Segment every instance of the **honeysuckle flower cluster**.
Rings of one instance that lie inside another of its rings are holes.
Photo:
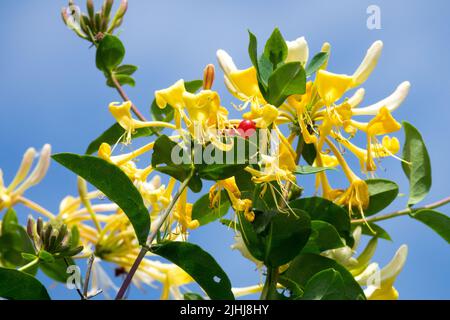
[[[80,37],[92,43],[97,50],[96,63],[105,76],[108,86],[117,89],[123,101],[110,103],[106,109],[115,124],[89,145],[87,153],[95,155],[54,154],[52,158],[77,174],[77,195],[64,197],[55,213],[25,197],[26,190],[36,185],[44,178],[50,163],[51,148],[46,144],[39,154],[32,148],[26,151],[18,171],[10,184],[6,186],[0,169],[0,211],[7,210],[0,228],[0,238],[20,233],[13,208],[20,203],[42,217],[29,219],[26,231],[30,245],[22,250],[13,262],[18,271],[30,273],[42,263],[64,262],[66,266],[87,259],[91,285],[78,292],[83,300],[103,292],[106,298],[124,299],[131,283],[141,290],[146,286],[160,289],[160,299],[187,299],[191,284],[197,282],[204,292],[196,298],[228,299],[260,293],[262,299],[301,299],[307,297],[326,297],[329,293],[319,283],[332,274],[334,279],[332,297],[355,299],[399,299],[394,283],[406,263],[408,248],[402,244],[388,264],[380,269],[378,263],[372,261],[379,238],[388,238],[374,221],[409,214],[413,217],[424,209],[412,207],[426,195],[431,184],[418,187],[427,191],[408,203],[409,208],[374,220],[369,217],[391,204],[395,183],[385,180],[374,197],[369,183],[381,183],[373,178],[381,160],[390,156],[400,160],[409,179],[414,181],[410,167],[416,164],[410,148],[399,157],[400,143],[395,134],[403,127],[392,114],[405,100],[411,87],[409,81],[402,82],[391,95],[373,104],[363,105],[365,93],[364,84],[377,65],[384,44],[380,41],[373,42],[358,67],[347,74],[339,74],[327,69],[332,45],[324,43],[319,53],[312,56],[305,36],[287,42],[276,28],[258,57],[257,38],[250,32],[249,54],[252,66],[239,70],[226,50],[217,50],[218,64],[223,72],[225,85],[234,100],[226,104],[214,87],[217,76],[215,66],[209,63],[203,71],[203,79],[194,81],[179,80],[153,93],[152,120],[147,120],[128,97],[122,86],[135,84],[132,75],[138,67],[122,64],[126,50],[113,32],[122,24],[129,2],[122,0],[115,15],[111,18],[114,0],[105,0],[100,11],[95,12],[93,1],[88,0],[86,15],[71,1],[62,12],[63,22]],[[235,242],[231,247],[253,262],[265,282],[242,288],[232,288],[230,281],[211,255],[189,241],[190,234],[204,225],[218,219],[234,233]],[[426,171],[428,156],[420,134],[414,137],[414,150],[422,148],[422,171]],[[328,179],[329,169],[336,169],[347,181],[338,187],[332,187]],[[306,174],[315,174],[315,186],[307,187],[301,177]],[[362,233],[371,238],[362,252],[358,252]],[[115,278],[103,269],[106,263],[115,266]],[[210,184],[202,197],[194,197],[193,193],[199,193],[208,180]],[[424,208],[429,210],[447,203],[448,199]],[[144,136],[146,141],[136,148],[134,140]],[[359,135],[365,139],[362,146],[354,142]],[[354,287],[352,296],[340,286]],[[350,158],[355,158],[360,167],[352,168]],[[303,268],[312,274],[305,283]],[[0,267],[6,261],[0,249]],[[313,197],[304,197],[303,192],[315,193]],[[427,182],[428,176],[420,176],[421,181]],[[35,158],[39,159],[31,172]]]

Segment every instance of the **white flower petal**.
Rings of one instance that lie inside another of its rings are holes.
[[[354,87],[358,86],[365,82],[372,72],[376,66],[382,51],[383,45],[382,41],[378,41],[374,42],[367,52],[365,57],[362,62],[353,75]]]
[[[288,47],[288,54],[286,59],[285,62],[293,62],[298,61],[305,65],[308,60],[309,56],[309,48],[307,42],[304,37],[300,37],[293,41],[286,41],[286,43]]]
[[[362,108],[356,108],[352,110],[353,115],[376,115],[381,108],[385,107],[391,112],[397,109],[404,101],[408,95],[410,88],[410,82],[406,81],[401,83],[391,95],[384,99],[372,105]]]

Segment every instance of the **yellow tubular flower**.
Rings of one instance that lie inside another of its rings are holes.
[[[316,84],[318,92],[320,96],[323,100],[326,106],[330,106],[342,97],[351,87],[353,79],[349,76],[344,74],[336,74],[323,70],[318,70],[316,77]]]
[[[188,229],[197,229],[200,225],[198,220],[192,220],[192,204],[187,203],[187,194],[188,190],[186,188],[181,195],[178,201],[174,211],[174,216],[178,221],[181,226],[182,233],[186,233]]]
[[[160,109],[164,109],[169,104],[175,111],[175,120],[177,128],[181,128],[181,119],[182,119],[189,123],[189,120],[185,114],[184,109],[183,111],[184,105],[183,95],[186,91],[184,84],[184,80],[181,79],[174,84],[170,87],[162,90],[155,91],[155,95],[156,103]]]
[[[344,205],[348,206],[349,212],[352,213],[352,208],[356,207],[364,219],[364,209],[368,208],[369,202],[369,194],[368,187],[365,181],[361,180],[350,168],[342,156],[340,152],[332,142],[327,138],[326,141],[330,148],[333,153],[336,157],[350,183],[349,188],[337,199],[334,201],[339,205]]]
[[[9,208],[13,206],[22,199],[22,197],[25,191],[42,181],[46,174],[50,165],[51,145],[45,144],[40,153],[38,162],[33,171],[30,173],[31,168],[33,164],[36,153],[35,149],[31,148],[26,151],[20,166],[12,182],[6,187],[3,180],[3,173],[0,169],[0,212],[4,207]]]
[[[259,89],[256,72],[254,66],[244,70],[239,70],[234,63],[233,60],[229,54],[223,50],[217,50],[217,58],[220,66],[224,73],[225,84],[230,92],[232,94],[238,99],[245,102],[259,101],[263,104],[264,100]]]
[[[187,110],[191,121],[211,125],[216,123],[218,114],[220,107],[220,98],[217,92],[209,90],[201,90],[198,94],[194,94],[187,92],[183,92],[182,96],[184,104]]]
[[[252,221],[254,220],[254,214],[252,210],[252,201],[249,199],[241,199],[241,193],[237,185],[234,177],[231,177],[224,180],[218,181],[211,187],[209,191],[210,207],[214,208],[220,205],[221,198],[221,191],[224,189],[227,193],[229,197],[232,207],[236,212],[243,212],[247,220]]]
[[[116,102],[110,103],[109,108],[110,112],[122,128],[126,130],[125,139],[125,143],[130,143],[132,135],[135,131],[135,129],[149,127],[163,127],[172,129],[176,129],[175,125],[165,122],[157,121],[153,121],[147,122],[136,120],[132,117],[131,111],[132,103],[128,101],[121,104]]]
[[[165,274],[166,278],[163,283],[163,288],[162,293],[160,299],[165,300],[169,299],[171,294],[174,299],[181,300],[184,298],[180,291],[180,287],[188,284],[194,281],[190,275],[176,265],[171,264],[166,267],[159,269]]]
[[[364,292],[368,300],[397,300],[399,295],[397,291],[393,286],[394,283],[397,277],[403,268],[406,261],[407,256],[408,252],[408,248],[406,245],[402,245],[398,250],[395,255],[391,262],[387,265],[380,271],[379,278],[379,282],[369,286]]]

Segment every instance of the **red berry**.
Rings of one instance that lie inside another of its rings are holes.
[[[239,133],[242,137],[247,138],[253,135],[256,130],[256,125],[254,121],[250,120],[244,120],[242,121],[241,121],[237,129]]]

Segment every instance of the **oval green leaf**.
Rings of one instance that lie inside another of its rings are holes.
[[[97,49],[96,56],[96,62],[97,68],[105,72],[105,73],[109,73],[119,66],[123,60],[125,53],[125,48],[121,41],[118,37],[111,35],[105,35],[99,45]]]
[[[300,62],[291,62],[284,64],[277,68],[268,79],[268,88],[267,101],[274,106],[278,107],[285,101],[288,96],[295,94],[304,94],[306,90],[306,74],[304,69]]]
[[[0,268],[0,297],[11,300],[51,300],[46,289],[38,280],[31,276],[23,272],[13,269]]]
[[[381,179],[367,179],[366,182],[368,186],[370,198],[369,202],[369,206],[364,212],[365,216],[370,216],[375,214],[379,212],[389,206],[396,198],[399,192],[399,186],[394,182],[389,180]]]
[[[319,255],[306,253],[308,254],[302,254],[295,258],[290,264],[289,268],[284,272],[280,278],[280,283],[293,282],[302,288],[305,288],[309,280],[315,275],[320,272],[331,268],[340,273],[344,284],[342,292],[346,299],[355,300],[365,299],[364,293],[359,285],[347,269],[331,259]]]
[[[184,242],[168,242],[152,246],[152,252],[170,261],[178,266],[191,276],[202,288],[211,299],[216,300],[234,300],[234,296],[231,290],[231,282],[226,274],[211,255],[196,245]]]
[[[319,272],[312,277],[307,283],[305,287],[303,296],[301,300],[344,300],[347,298],[344,294],[344,283],[341,274],[333,268],[330,268]]]
[[[74,154],[62,153],[51,156],[54,160],[78,175],[90,183],[103,193],[113,202],[117,204],[122,209],[129,219],[134,229],[140,244],[145,246],[150,228],[150,220],[148,211],[139,192],[125,173],[118,167],[102,159],[91,156],[82,156]]]
[[[448,243],[450,243],[450,218],[442,213],[432,210],[428,209],[424,209],[414,213],[410,215],[415,219],[425,224],[432,229],[444,239]]]
[[[218,207],[210,208],[209,194],[206,194],[196,201],[193,206],[192,211],[192,219],[197,220],[201,225],[205,225],[214,221],[224,216],[228,211],[230,207],[230,203],[228,200],[226,192],[222,190],[220,197],[220,203]]]
[[[308,198],[302,198],[290,202],[289,206],[292,208],[296,208],[307,212],[312,220],[319,220],[327,222],[334,226],[341,236],[345,239],[348,246],[352,246],[354,241],[352,237],[350,219],[348,213],[341,207],[326,199],[318,197],[312,197]]]
[[[408,205],[411,206],[419,202],[425,198],[429,191],[432,183],[431,164],[429,155],[424,142],[420,133],[416,128],[407,122],[403,122],[403,125],[405,133],[405,143],[403,147],[403,159],[408,163],[402,162],[402,167],[409,181],[409,194]]]

